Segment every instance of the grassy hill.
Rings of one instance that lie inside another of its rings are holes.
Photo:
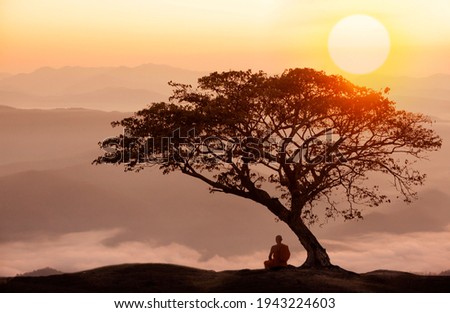
[[[104,267],[76,273],[49,276],[45,277],[17,277],[4,280],[0,284],[0,292],[139,292],[450,292],[450,277],[442,276],[422,276],[409,273],[382,270],[361,274],[350,272],[340,269],[324,270],[304,269],[292,267],[275,271],[259,270],[238,270],[217,272],[175,265],[163,264],[123,264]]]

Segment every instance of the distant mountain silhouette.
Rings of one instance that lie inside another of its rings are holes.
[[[424,77],[410,77],[402,76],[398,77],[388,76],[363,76],[355,78],[354,80],[356,83],[366,85],[372,88],[378,89],[382,88],[387,87],[391,88],[391,91],[395,91],[395,89],[409,89],[417,92],[425,90],[443,90],[450,91],[450,75],[446,74],[437,74]]]
[[[419,78],[405,77],[375,76],[356,78],[355,83],[367,86],[378,90],[382,90],[386,87],[390,87],[389,98],[397,102],[397,107],[410,111],[423,113],[439,119],[443,119],[450,120],[450,75],[440,74]]]
[[[7,78],[5,77],[11,76],[11,74],[3,72],[0,72],[0,79]]]
[[[150,103],[165,100],[171,93],[171,88],[167,83],[171,81],[195,84],[198,78],[205,73],[186,70],[163,65],[147,64],[135,67],[101,67],[97,68],[75,67],[65,67],[56,69],[48,67],[41,68],[30,73],[25,73],[0,77],[0,105],[6,105],[24,108],[30,108],[34,107],[47,108],[78,106],[95,109],[130,111],[135,111]]]
[[[0,146],[9,148],[3,149],[0,158],[0,176],[3,174],[12,173],[12,167],[2,169],[2,165],[30,162],[30,169],[39,169],[39,162],[44,161],[53,161],[57,168],[59,160],[63,160],[66,165],[68,160],[73,164],[74,159],[78,157],[78,162],[82,161],[88,163],[98,152],[97,142],[104,138],[121,131],[121,129],[111,129],[110,122],[127,116],[131,113],[106,112],[82,109],[57,109],[49,110],[27,109],[16,109],[6,106],[0,106]],[[31,163],[38,166],[34,168]]]
[[[0,112],[7,111],[13,111],[17,110],[17,109],[11,106],[1,105],[0,106]]]
[[[178,243],[199,251],[204,261],[218,253],[222,256],[243,255],[266,249],[274,233],[284,232],[279,223],[274,223],[273,216],[261,209],[256,203],[220,194],[208,195],[204,185],[178,175],[161,176],[149,169],[137,175],[125,173],[118,167],[96,167],[89,164],[99,153],[97,142],[122,130],[110,128],[110,122],[124,117],[152,101],[151,97],[168,91],[167,81],[189,82],[189,77],[195,81],[201,74],[163,66],[146,65],[134,68],[69,68],[55,69],[45,68],[29,74],[13,75],[0,80],[0,147],[4,147],[0,156],[0,242],[34,240],[36,234],[54,235],[103,229],[119,228],[124,230],[104,244],[115,245],[130,241],[154,240],[158,245]],[[322,238],[338,240],[374,232],[396,234],[418,231],[442,231],[450,220],[447,208],[450,197],[447,186],[450,173],[447,163],[450,146],[444,144],[442,150],[430,157],[430,162],[421,162],[420,167],[430,176],[425,189],[420,190],[419,200],[410,206],[396,203],[374,212],[368,210],[363,223],[339,223],[316,229]],[[407,78],[379,81],[382,86],[391,86],[393,97],[402,108],[432,115],[437,118],[450,120],[450,97],[439,99],[450,87],[447,83],[450,76],[439,75],[421,79],[412,79],[417,91],[401,82],[412,80]],[[450,136],[450,123],[440,122],[434,126],[445,142]],[[36,106],[35,99],[40,99],[42,105],[62,108],[49,110],[13,108],[13,100],[28,108]],[[91,108],[118,109],[129,112],[108,112],[79,108],[90,102]],[[155,91],[143,84],[156,78]],[[327,249],[341,251],[341,246],[329,242]],[[297,239],[288,235],[289,231],[285,229],[287,242],[297,243]],[[265,229],[268,239],[261,239],[261,229]],[[42,82],[47,74],[54,78]],[[293,244],[293,248],[301,250],[300,245]],[[131,106],[142,100],[142,105]],[[238,215],[234,208],[240,208]],[[253,210],[260,210],[256,215]]]
[[[110,122],[129,114],[114,112],[109,113],[82,109],[28,110],[0,107],[0,146],[10,148],[3,151],[0,158],[0,241],[34,238],[36,233],[64,234],[73,231],[86,231],[100,229],[123,228],[124,232],[115,242],[153,238],[162,244],[177,242],[205,251],[205,255],[217,253],[214,244],[200,234],[207,233],[222,242],[222,253],[227,254],[248,252],[249,247],[256,249],[267,247],[257,236],[260,227],[268,228],[268,233],[275,232],[280,224],[274,223],[270,213],[261,212],[256,218],[252,215],[257,205],[252,202],[220,194],[210,196],[202,182],[192,182],[189,178],[178,175],[164,176],[149,169],[137,175],[123,172],[122,167],[94,166],[90,164],[100,151],[96,142],[122,130],[110,128]],[[227,207],[243,207],[239,216]],[[230,233],[224,219],[233,224],[234,231]],[[174,215],[181,217],[167,225]],[[166,207],[155,215],[158,207]],[[175,198],[171,188],[177,190]],[[239,240],[243,245],[233,244]],[[251,226],[248,221],[253,216]]]
[[[122,130],[110,128],[110,122],[129,115],[129,113],[109,112],[82,109],[24,110],[0,105],[0,147],[6,147],[0,157],[0,241],[17,240],[30,240],[38,233],[62,235],[69,232],[80,232],[101,229],[120,228],[124,231],[109,241],[110,245],[130,241],[138,241],[150,238],[163,245],[175,242],[194,248],[206,258],[220,252],[223,256],[237,255],[267,249],[267,243],[273,241],[272,234],[282,232],[281,223],[275,223],[271,214],[263,210],[253,202],[222,194],[209,195],[204,184],[180,175],[163,176],[149,169],[138,174],[124,173],[120,167],[93,166],[89,163],[100,153],[96,142]],[[446,206],[450,198],[446,185],[449,169],[445,166],[450,147],[445,145],[442,150],[431,157],[431,162],[422,163],[425,172],[441,174],[444,180],[440,185],[427,184],[427,190],[423,190],[418,201],[407,207],[402,203],[388,206],[375,212],[367,212],[363,223],[338,223],[317,229],[322,238],[332,238],[336,240],[357,234],[376,232],[398,234],[419,231],[441,230],[450,220]],[[450,138],[450,123],[439,123],[437,132],[445,138]],[[298,241],[286,230],[286,240],[293,243]],[[265,229],[268,239],[260,239],[261,229]],[[293,249],[301,250],[300,245],[293,244]],[[228,208],[240,208],[239,214]],[[406,222],[404,216],[410,212],[410,216]],[[221,242],[221,247],[217,249],[216,242]],[[176,198],[172,193],[176,189]],[[174,221],[173,216],[180,217]]]
[[[42,277],[54,275],[59,275],[64,273],[62,272],[57,270],[49,267],[45,267],[47,268],[44,268],[32,271],[17,275],[19,277]]]
[[[0,205],[0,241],[27,238],[33,238],[44,230],[49,234],[58,235],[68,232],[86,231],[97,228],[109,228],[120,227],[120,221],[128,218],[130,210],[125,208],[132,207],[137,214],[146,208],[138,201],[128,198],[119,191],[112,194],[99,184],[92,184],[59,175],[51,171],[29,171],[8,176],[0,177],[0,197],[2,201]],[[133,223],[137,223],[139,219],[135,218]],[[26,188],[23,187],[26,181]]]
[[[18,107],[25,107],[32,103],[34,107],[47,108],[53,108],[62,107],[66,108],[75,107],[79,107],[110,111],[114,110],[119,111],[134,111],[151,103],[166,100],[167,96],[161,94],[150,90],[140,89],[133,89],[121,87],[110,87],[82,93],[59,95],[44,96],[38,95],[33,95],[25,93],[12,91],[0,91],[0,103]]]
[[[101,110],[134,111],[139,110],[149,103],[165,100],[171,95],[172,88],[166,83],[171,81],[196,85],[197,79],[207,73],[196,71],[186,70],[165,65],[145,64],[134,67],[68,67],[56,68],[44,67],[32,72],[13,75],[0,72],[0,105],[4,105],[22,108],[66,108],[75,106]],[[399,107],[410,111],[421,112],[443,119],[450,119],[450,75],[439,74],[423,78],[376,76],[356,78],[355,83],[367,86],[379,90],[389,86],[391,98],[397,102]]]

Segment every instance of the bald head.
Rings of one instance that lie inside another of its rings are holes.
[[[276,243],[278,243],[278,244],[282,242],[282,236],[281,235],[277,235],[275,239],[276,239]]]

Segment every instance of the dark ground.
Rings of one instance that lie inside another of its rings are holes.
[[[76,273],[49,276],[45,277],[19,277],[0,279],[0,292],[50,292],[54,293],[69,292],[165,292],[173,293],[178,292],[450,292],[450,276],[423,276],[402,272],[380,270],[363,274],[357,274],[340,269],[326,270],[303,269],[294,267],[271,271],[263,270],[239,270],[218,272],[166,264],[125,264],[104,267]]]

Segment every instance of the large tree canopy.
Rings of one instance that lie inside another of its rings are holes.
[[[373,184],[369,178],[381,174],[393,183],[399,194],[408,202],[415,197],[414,187],[423,183],[425,175],[414,169],[414,161],[424,157],[423,153],[439,149],[442,141],[430,127],[431,121],[426,116],[397,110],[394,102],[388,99],[386,90],[382,92],[354,85],[340,76],[330,76],[312,69],[290,69],[280,75],[270,76],[263,72],[242,71],[216,72],[199,79],[197,87],[172,83],[174,93],[167,103],[155,103],[121,121],[113,122],[113,126],[124,126],[125,134],[105,140],[100,144],[106,153],[93,162],[125,164],[127,170],[140,170],[147,166],[158,166],[166,173],[178,171],[206,182],[212,191],[224,192],[253,200],[267,208],[295,232],[308,254],[305,266],[325,267],[331,265],[328,255],[306,225],[317,222],[322,215],[325,219],[341,216],[345,219],[361,218],[361,208],[365,206],[377,206],[389,200],[386,189]]]

